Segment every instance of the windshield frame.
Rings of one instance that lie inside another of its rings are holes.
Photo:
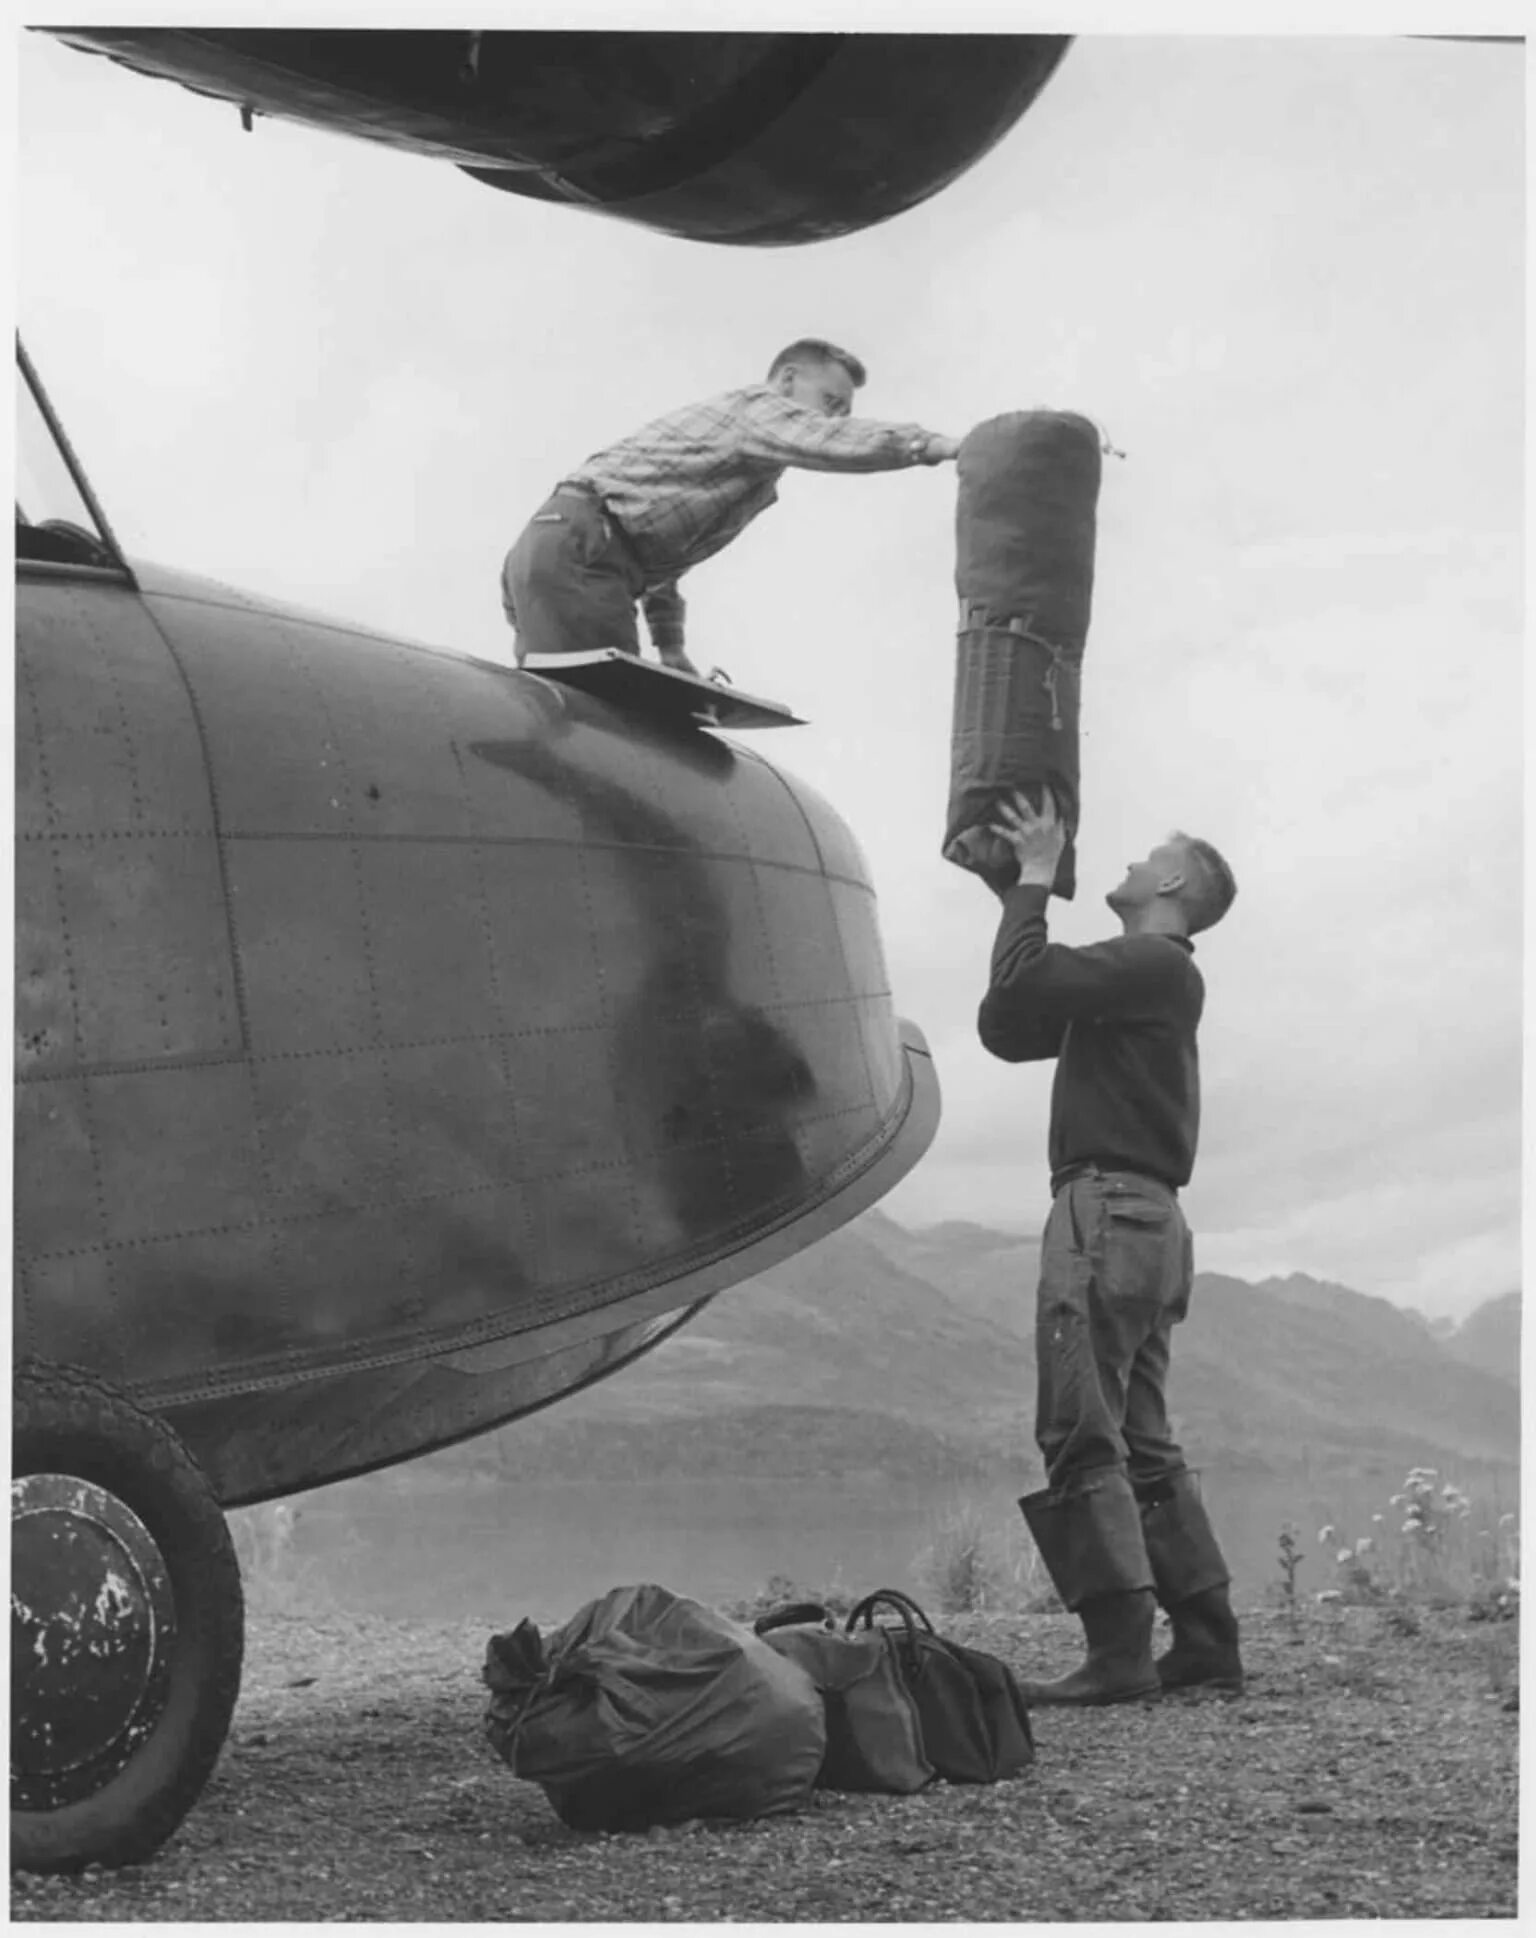
[[[37,571],[50,575],[58,572],[107,573],[133,581],[133,575],[124,553],[18,333],[15,340],[17,361],[21,376],[76,490],[95,523],[101,541],[110,554],[110,561],[67,563],[16,557],[17,570]]]

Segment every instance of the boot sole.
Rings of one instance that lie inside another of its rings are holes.
[[[1155,1683],[1121,1691],[1069,1697],[1061,1697],[1042,1694],[1025,1685],[1023,1691],[1026,1706],[1031,1708],[1046,1707],[1082,1708],[1111,1706],[1123,1703],[1160,1700],[1165,1692],[1161,1684]]]

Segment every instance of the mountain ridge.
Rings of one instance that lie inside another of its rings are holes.
[[[437,1460],[497,1463],[502,1473],[568,1472],[596,1477],[863,1474],[957,1478],[1033,1462],[1034,1322],[1039,1241],[957,1221],[910,1231],[876,1207],[799,1255],[718,1296],[690,1324],[624,1372],[548,1410]],[[1400,1477],[1409,1465],[1512,1467],[1519,1461],[1518,1294],[1499,1294],[1448,1337],[1391,1301],[1297,1273],[1255,1284],[1218,1273],[1197,1273],[1189,1318],[1176,1330],[1169,1398],[1175,1425],[1197,1462],[1263,1474],[1333,1467]]]

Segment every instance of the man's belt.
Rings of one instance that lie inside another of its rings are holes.
[[[1051,1176],[1051,1189],[1053,1197],[1072,1182],[1085,1178],[1129,1177],[1152,1184],[1178,1198],[1178,1187],[1156,1174],[1119,1164],[1101,1163],[1095,1160],[1081,1160],[1063,1167]]]

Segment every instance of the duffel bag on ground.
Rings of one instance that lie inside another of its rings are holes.
[[[821,1697],[807,1674],[739,1623],[654,1584],[615,1589],[585,1606],[562,1628],[545,1638],[530,1621],[490,1639],[483,1676],[492,1693],[484,1724],[492,1745],[518,1776],[540,1782],[562,1822],[578,1830],[634,1830],[696,1818],[748,1819],[795,1810],[808,1800],[823,1761],[826,1741]]]
[[[926,1756],[916,1706],[882,1633],[868,1631],[855,1635],[838,1631],[827,1609],[817,1604],[795,1604],[760,1618],[753,1626],[768,1646],[805,1670],[819,1691],[824,1706],[827,1741],[826,1756],[817,1780],[819,1787],[842,1791],[911,1794],[931,1782],[936,1772]]]
[[[863,1599],[849,1615],[846,1629],[883,1634],[919,1716],[924,1754],[938,1775],[952,1782],[988,1783],[1016,1775],[1033,1762],[1035,1753],[1025,1698],[1011,1670],[997,1657],[939,1636],[918,1603],[898,1591],[883,1589]],[[899,1619],[900,1627],[875,1623],[876,1611],[888,1607]]]

